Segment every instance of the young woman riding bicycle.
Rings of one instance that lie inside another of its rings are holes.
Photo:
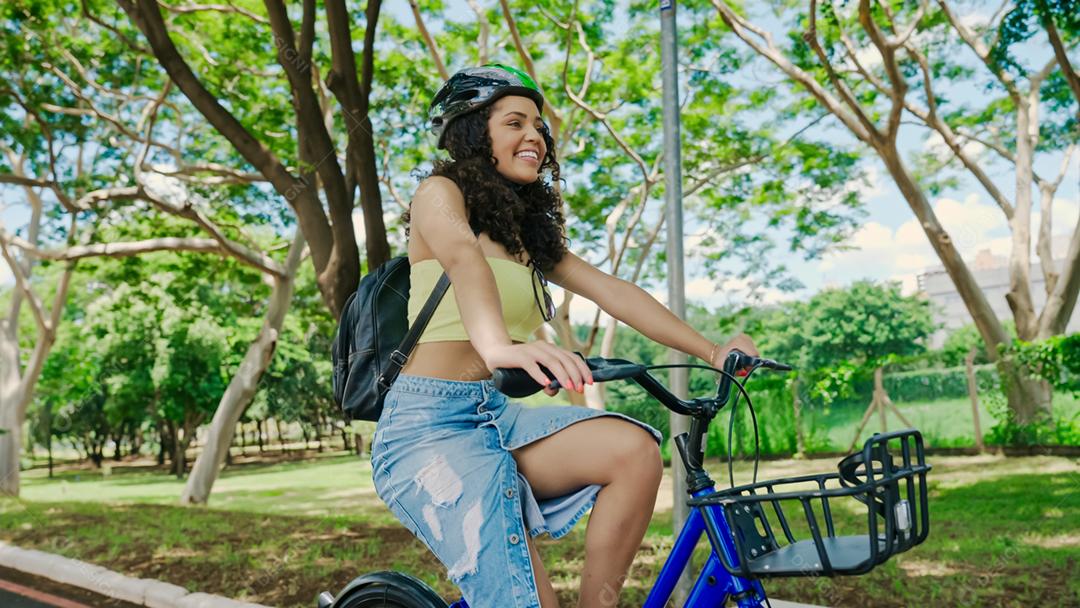
[[[662,471],[657,430],[624,416],[577,406],[523,407],[495,389],[490,376],[497,367],[525,369],[538,383],[549,384],[540,366],[548,368],[562,386],[581,391],[592,381],[588,367],[579,356],[542,340],[528,341],[529,336],[555,313],[545,286],[548,280],[597,304],[602,310],[651,339],[719,366],[732,348],[757,355],[753,342],[743,334],[722,345],[714,344],[670,312],[641,288],[601,271],[567,250],[561,197],[550,184],[560,178],[553,142],[541,115],[544,100],[532,78],[515,68],[496,65],[461,70],[443,85],[431,104],[431,126],[452,160],[435,162],[433,173],[420,184],[407,215],[411,287],[408,319],[414,320],[444,269],[452,283],[387,397],[371,448],[375,489],[390,509],[442,562],[472,608],[553,608],[558,602],[532,539],[546,532],[556,539],[566,534],[591,507],[579,607],[613,606],[651,517]]]

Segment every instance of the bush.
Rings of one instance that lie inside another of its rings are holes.
[[[1066,336],[1056,336],[1043,341],[1031,343],[1015,340],[1008,353],[1017,358],[1034,377],[1042,378],[1051,384],[1054,391],[1067,392],[1080,396],[1080,332]],[[1011,411],[1004,404],[1003,397],[989,403],[998,422],[987,434],[987,442],[993,445],[1029,446],[1034,445],[1080,445],[1080,413],[1069,418],[1059,417],[1035,421],[1027,424],[1018,424],[1014,419]]]

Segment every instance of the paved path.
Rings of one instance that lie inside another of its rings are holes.
[[[0,607],[7,608],[136,608],[132,604],[94,594],[82,589],[75,588],[7,568],[0,567]]]

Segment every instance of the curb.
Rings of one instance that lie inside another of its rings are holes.
[[[21,548],[0,540],[0,566],[49,579],[59,583],[79,588],[115,599],[150,608],[269,608],[265,606],[199,592],[193,593],[182,587],[156,580],[129,577],[93,564],[36,550]]]
[[[270,608],[263,605],[239,601],[219,596],[198,592],[190,592],[179,586],[155,580],[129,577],[89,563],[36,550],[23,549],[0,540],[0,566],[45,578],[112,598],[151,608]],[[772,599],[772,608],[819,608],[823,607]]]

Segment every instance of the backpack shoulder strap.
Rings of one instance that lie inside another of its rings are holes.
[[[448,289],[450,284],[449,276],[444,272],[434,287],[431,294],[419,313],[415,321],[409,329],[398,348],[391,353],[390,360],[386,370],[380,379],[380,383],[387,389],[394,381],[402,368],[408,360],[411,353],[438,305]],[[474,234],[478,234],[478,230],[473,229]]]

